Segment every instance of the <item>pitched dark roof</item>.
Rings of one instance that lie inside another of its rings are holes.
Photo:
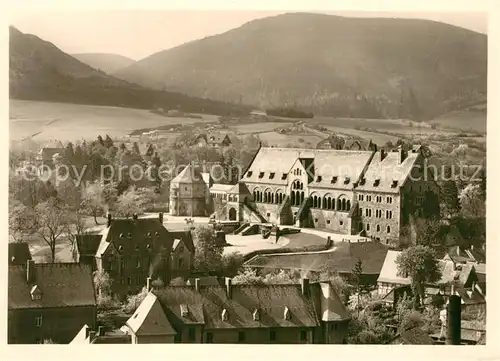
[[[13,243],[9,243],[8,248],[8,263],[11,265],[26,265],[27,261],[32,259],[31,252],[30,252],[28,243],[22,242],[17,242]]]
[[[122,247],[124,253],[135,251],[136,247],[147,247],[148,244],[154,249],[163,247],[166,252],[171,252],[173,241],[173,237],[159,221],[157,218],[150,218],[128,219],[119,218],[112,220],[110,227],[105,228],[101,233],[102,238],[95,256],[100,257],[112,243],[117,248]]]
[[[274,327],[313,327],[319,325],[319,319],[312,300],[302,295],[300,285],[241,285],[232,285],[232,297],[228,299],[225,287],[217,286],[200,286],[198,293],[193,286],[168,286],[160,290],[153,291],[167,311],[167,316],[174,318],[172,324],[187,323],[199,323],[204,324],[206,329],[251,328]],[[186,305],[188,312],[187,317],[182,317],[180,305]],[[284,318],[285,306],[289,309],[291,316],[289,320]],[[259,320],[254,320],[253,314],[256,309],[259,313]],[[228,316],[227,320],[223,320],[222,315],[223,310],[226,310]]]
[[[76,238],[76,244],[79,255],[95,255],[100,243],[101,239],[102,239],[102,235],[98,234],[87,234],[83,235],[78,235]]]
[[[211,132],[207,134],[201,134],[195,139],[203,138],[209,144],[222,144],[226,137],[229,139],[228,135],[224,133]]]
[[[181,240],[186,248],[191,252],[195,252],[195,249],[193,240],[192,235],[190,231],[169,231],[169,232],[173,238],[173,239],[177,239]]]
[[[9,266],[8,273],[8,309],[45,308],[96,305],[96,302],[91,269],[88,265],[73,263],[52,263],[50,264],[34,264],[34,282],[28,284],[26,273],[26,266]],[[32,300],[30,292],[35,285],[41,290],[42,296],[40,300]]]

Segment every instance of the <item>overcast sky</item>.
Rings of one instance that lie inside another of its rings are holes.
[[[189,41],[224,32],[254,19],[277,15],[284,12],[254,11],[104,11],[80,12],[43,13],[16,13],[12,15],[10,23],[23,32],[33,34],[53,43],[67,53],[115,53],[139,60],[156,52],[176,46]],[[487,34],[487,13],[429,13],[335,12],[322,12],[337,15],[356,17],[395,17],[428,19],[447,23]]]

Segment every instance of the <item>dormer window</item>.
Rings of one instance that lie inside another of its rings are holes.
[[[291,318],[291,314],[289,308],[285,306],[284,313],[284,319],[286,320],[290,320]]]
[[[251,177],[253,172],[252,171],[248,171],[247,173],[247,177]]]
[[[30,293],[32,301],[33,300],[41,300],[42,296],[42,293],[40,288],[36,285],[34,285],[31,289]]]
[[[259,178],[263,178],[264,176],[264,172],[260,172],[259,174]]]
[[[367,180],[363,177],[364,178],[361,178],[359,182],[361,184],[359,185],[364,185],[366,181]]]
[[[283,173],[281,178],[282,180],[286,180],[287,178],[287,174],[285,173]]]
[[[186,304],[182,304],[181,303],[180,308],[181,317],[187,317],[187,316],[189,313],[188,306]]]
[[[380,182],[380,178],[376,178],[378,179],[375,179],[374,184],[375,187],[379,186]]]
[[[139,251],[139,245],[136,245],[135,250],[135,251]]]
[[[120,252],[123,251],[123,247],[121,244],[118,248],[118,249]]]
[[[269,179],[273,179],[275,175],[274,171],[273,173],[272,171],[269,176]]]
[[[124,234],[122,232],[119,236],[119,238],[124,238]]]
[[[317,182],[321,182],[322,180],[322,176],[320,175],[318,175],[316,180]]]
[[[258,309],[255,309],[253,312],[253,320],[255,321],[259,321],[260,319],[260,317]]]
[[[331,182],[331,184],[335,184],[337,182],[338,178],[337,176],[333,176]]]
[[[149,251],[151,249],[151,245],[149,244],[148,243],[146,247]]]
[[[393,180],[391,186],[393,188],[397,187],[398,183],[398,180]]]
[[[155,236],[158,237],[159,237],[159,233],[157,232],[155,232]]]
[[[147,237],[151,237],[151,232],[148,232],[147,235]]]
[[[223,322],[224,321],[228,321],[228,313],[226,309],[223,309],[221,316]]]
[[[348,184],[350,181],[350,177],[346,176],[344,179],[344,184]]]
[[[132,238],[132,234],[129,232],[127,236],[130,240]]]

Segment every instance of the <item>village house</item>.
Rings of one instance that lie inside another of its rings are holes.
[[[201,134],[195,138],[194,143],[200,146],[206,146],[215,148],[231,146],[232,142],[227,134],[216,133],[212,132],[213,133]]]
[[[401,148],[394,151],[315,149],[279,148],[260,147],[241,179],[238,193],[231,203],[227,193],[227,219],[234,218],[242,222],[267,222],[280,225],[291,225],[329,230],[339,234],[356,235],[361,234],[388,244],[397,244],[405,226],[409,223],[409,213],[419,218],[428,196],[437,194],[437,187],[431,173],[427,171],[423,149],[418,145],[409,150]],[[221,194],[219,190],[211,192]]]
[[[70,343],[72,345],[78,345],[101,344],[131,344],[131,336],[120,330],[106,331],[104,326],[98,326],[97,331],[93,330],[88,325],[84,325],[80,331],[73,339]]]
[[[168,283],[171,278],[181,276],[187,278],[192,270],[194,254],[194,246],[190,231],[170,232],[163,226],[163,212],[156,218],[140,218],[136,216],[130,219],[119,218],[115,219],[108,215],[107,227],[97,235],[87,235],[77,238],[77,260],[82,263],[91,265],[98,271],[104,271],[108,273],[112,282],[112,293],[122,295],[138,292],[144,285],[148,277],[155,279],[159,278],[164,282]]]
[[[239,284],[233,285],[231,279],[226,279],[225,285],[201,286],[196,279],[193,286],[168,286],[151,291],[122,329],[128,329],[134,343],[221,343],[274,344],[293,343],[300,344],[325,343],[338,344],[347,343],[347,329],[350,318],[345,307],[329,282],[311,283],[307,279],[303,279],[300,284]]]
[[[12,242],[8,244],[8,265],[26,265],[28,260],[31,260],[32,258],[31,252],[30,252],[28,243],[24,242]]]
[[[459,295],[462,300],[462,305],[463,309],[485,309],[486,304],[485,293],[478,284],[478,277],[475,270],[475,266],[471,264],[463,265],[455,265],[452,261],[446,260],[439,260],[438,262],[442,275],[441,279],[437,282],[433,284],[425,284],[425,291],[427,296],[441,295],[446,303],[450,295]],[[380,275],[377,281],[378,287],[378,294],[382,296],[389,296],[396,288],[403,290],[402,286],[406,286],[411,284],[411,279],[406,275],[399,275],[396,260],[401,252],[389,250],[384,261]]]
[[[27,344],[42,343],[46,340],[50,340],[54,343],[69,343],[84,325],[96,326],[97,308],[91,268],[87,265],[72,263],[59,263],[35,264],[32,260],[28,260],[26,265],[9,265],[8,272],[8,343],[17,344]]]

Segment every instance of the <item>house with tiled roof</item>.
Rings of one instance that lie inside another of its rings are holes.
[[[171,254],[171,271],[170,278],[174,278],[178,277],[187,278],[191,273],[193,268],[195,248],[191,232],[189,231],[170,231],[174,241],[173,242]]]
[[[124,332],[120,330],[106,331],[103,326],[99,326],[96,331],[87,325],[84,325],[77,335],[73,339],[70,343],[71,345],[75,345],[104,344],[132,344],[132,339],[131,335]]]
[[[145,330],[153,329],[157,341],[162,337],[169,342],[184,343],[245,343],[249,344],[316,343],[346,343],[348,325],[350,316],[330,282],[310,283],[306,278],[299,284],[232,284],[231,279],[226,279],[225,285],[212,285],[202,286],[197,279],[192,286],[169,286],[151,290],[148,296],[139,307],[137,316],[133,315],[127,323],[131,335],[142,326],[130,325],[137,319],[136,324],[144,325]],[[160,315],[160,309],[165,313]]]
[[[102,235],[99,233],[90,233],[88,234],[77,235],[73,248],[72,253],[73,258],[75,262],[90,265],[94,271],[96,269],[96,265],[95,258],[96,253],[102,238]]]
[[[206,134],[200,134],[195,138],[194,143],[200,146],[217,147],[223,147],[230,146],[232,143],[228,135],[229,134],[211,132]]]
[[[478,278],[475,270],[475,266],[471,264],[465,265],[455,265],[452,261],[446,260],[438,260],[438,264],[442,275],[440,280],[432,284],[425,284],[425,292],[427,296],[442,295],[446,301],[450,295],[460,295],[463,308],[477,308],[482,309],[486,304],[485,295],[478,285]],[[399,274],[396,262],[397,257],[402,252],[389,250],[384,261],[380,274],[377,281],[378,292],[381,296],[385,296],[390,293],[393,289],[411,284],[411,279],[405,275]]]
[[[28,260],[31,260],[32,258],[28,243],[24,242],[10,242],[8,245],[8,265],[26,265]]]
[[[26,265],[10,265],[8,269],[8,342],[26,344],[39,343],[49,339],[56,343],[69,343],[85,324],[95,328],[97,313],[97,308],[91,268],[87,265],[75,263],[60,263],[36,264],[30,259]]]
[[[413,212],[417,218],[422,215],[420,211],[431,194],[437,194],[437,188],[433,179],[424,175],[428,174],[421,149],[417,147],[408,150],[401,148],[391,152],[368,150],[311,149],[260,147],[239,182],[248,189],[248,194],[241,194],[236,197],[236,202],[228,207],[227,218],[234,216],[237,221],[255,223],[255,219],[274,224],[324,229],[342,234],[355,235],[362,234],[385,243],[397,243],[405,226],[409,223],[408,215]]]

